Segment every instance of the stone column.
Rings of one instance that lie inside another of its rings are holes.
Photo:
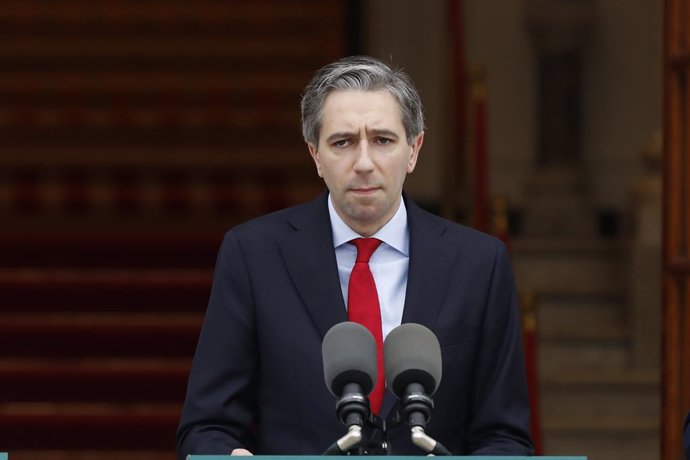
[[[632,224],[633,231],[630,258],[629,299],[631,308],[632,358],[631,364],[634,369],[659,369],[661,357],[660,341],[662,300],[661,285],[662,227],[662,147],[661,133],[659,131],[642,154],[644,172],[632,193]]]
[[[581,236],[594,234],[596,227],[593,211],[589,203],[582,163],[581,138],[582,89],[581,66],[584,34],[590,23],[592,15],[591,0],[525,0],[526,18],[533,40],[537,64],[538,108],[538,149],[535,156],[534,170],[528,181],[524,226],[525,234],[531,236]]]

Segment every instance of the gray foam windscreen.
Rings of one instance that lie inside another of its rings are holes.
[[[422,325],[413,323],[406,323],[396,328],[388,334],[384,343],[384,359],[386,382],[388,386],[400,399],[409,383],[418,383],[423,385],[428,395],[433,395],[437,388],[442,376],[442,357],[439,343],[434,333]]]
[[[343,388],[347,383],[357,383],[362,387],[362,391],[365,395],[370,393],[376,381],[377,371],[377,356],[375,340],[371,333],[362,325],[350,321],[337,324],[327,332],[322,343],[322,355],[325,381],[328,388],[336,397],[342,396]]]

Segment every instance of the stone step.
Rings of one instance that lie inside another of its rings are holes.
[[[609,371],[599,372],[564,372],[542,375],[540,381],[540,398],[542,414],[546,419],[555,418],[563,414],[585,420],[592,420],[613,415],[633,419],[660,419],[659,375],[654,372],[628,372],[614,373]]]
[[[184,94],[188,92],[213,93],[236,93],[244,91],[256,92],[270,90],[276,92],[291,92],[297,96],[313,74],[313,70],[275,69],[268,73],[264,70],[242,73],[231,78],[216,71],[202,69],[193,73],[173,73],[156,70],[146,70],[137,73],[137,78],[132,78],[131,71],[118,69],[99,72],[97,78],[79,78],[83,73],[68,68],[51,72],[51,78],[47,79],[39,72],[27,70],[10,72],[6,70],[0,77],[0,91],[7,93],[17,92],[24,95],[33,89],[36,93],[65,93],[76,94],[134,92],[144,91],[161,92],[169,91],[178,94]]]
[[[69,132],[77,128],[99,130],[102,134],[104,129],[121,132],[133,132],[143,127],[154,130],[166,129],[192,132],[209,131],[222,127],[238,132],[264,128],[268,129],[285,130],[285,134],[289,136],[288,130],[296,125],[297,117],[293,107],[267,109],[234,107],[221,112],[213,107],[180,107],[173,109],[162,106],[157,107],[135,106],[124,109],[108,107],[68,106],[57,104],[51,107],[30,107],[21,112],[10,108],[0,108],[0,132],[5,130],[18,132],[28,124],[36,129],[50,133],[61,130]]]
[[[549,371],[566,367],[583,370],[590,369],[605,369],[610,366],[616,369],[625,369],[629,362],[630,336],[625,314],[623,299],[624,278],[620,258],[621,244],[593,239],[581,239],[560,238],[530,239],[522,238],[514,243],[513,259],[519,288],[522,292],[534,294],[537,304],[539,344],[539,368]]]
[[[548,294],[564,295],[569,294],[614,294],[620,292],[625,286],[625,272],[620,243],[595,240],[580,240],[553,238],[551,239],[519,239],[512,243],[514,268],[519,289],[523,292],[532,292],[539,295]]]
[[[246,181],[282,172],[287,176],[308,172],[315,176],[305,156],[307,148],[294,137],[285,146],[285,138],[278,135],[268,137],[257,139],[251,145],[242,139],[233,138],[226,143],[202,141],[204,150],[199,150],[199,144],[178,142],[172,145],[129,143],[128,150],[123,150],[121,145],[107,144],[99,149],[99,156],[85,157],[82,152],[72,146],[40,144],[18,146],[6,144],[0,138],[0,144],[3,148],[3,154],[0,158],[0,166],[11,175],[13,170],[33,170],[38,177],[46,171],[59,178],[62,170],[71,175],[85,174],[95,180],[109,179],[122,170],[135,178],[139,176],[155,177],[169,172],[204,176],[212,178],[227,178],[236,181]],[[279,153],[275,151],[282,143],[285,148]],[[299,176],[300,181],[307,176]],[[76,233],[80,230],[71,229]]]
[[[82,0],[67,0],[60,3],[60,8],[38,0],[5,0],[0,11],[0,20],[11,23],[17,22],[23,26],[39,25],[50,30],[57,28],[72,30],[75,26],[86,25],[100,30],[118,26],[123,30],[132,33],[132,27],[144,23],[153,23],[206,26],[222,25],[226,27],[230,25],[253,30],[259,27],[264,27],[269,31],[278,29],[286,24],[328,28],[330,23],[324,22],[324,18],[336,19],[342,17],[342,9],[341,2],[315,2],[307,0],[294,0],[290,2],[256,0],[249,2],[231,2],[199,1],[192,4],[182,1],[168,1],[164,3],[131,1],[118,3],[116,8],[109,2],[86,2]],[[232,28],[225,33],[233,33]]]
[[[212,269],[172,270],[129,270],[123,269],[87,270],[39,270],[33,269],[15,270],[0,270],[0,291],[4,294],[0,312],[52,311],[135,311],[139,312],[164,311],[177,311],[204,312],[207,303],[212,279]]]
[[[210,268],[214,266],[221,239],[219,234],[157,235],[74,234],[66,235],[35,235],[15,234],[0,236],[0,267],[8,269],[39,267],[44,268],[81,268],[93,270],[99,268],[178,268],[183,269],[202,268]]]
[[[628,320],[626,316],[624,301],[619,295],[550,295],[546,294],[538,297],[537,302],[538,326],[539,336],[543,339],[554,340],[559,338],[573,339],[625,338],[629,332]]]
[[[8,451],[32,449],[61,450],[140,450],[174,450],[174,434],[178,424],[182,402],[178,404],[114,404],[92,403],[79,404],[71,403],[64,404],[54,403],[0,403],[0,431],[3,437],[3,449]]]
[[[540,379],[546,384],[554,386],[581,385],[593,385],[597,384],[610,386],[621,385],[630,385],[636,387],[646,387],[659,385],[661,377],[657,371],[653,370],[632,370],[628,369],[623,371],[603,370],[593,370],[577,371],[565,373],[561,372],[540,372]]]
[[[541,370],[548,372],[561,371],[570,369],[579,370],[600,370],[613,369],[622,371],[628,368],[630,358],[629,354],[630,348],[629,338],[613,337],[604,339],[592,340],[566,339],[540,340],[538,354],[538,362]]]
[[[660,406],[658,373],[631,372],[632,337],[626,303],[627,273],[624,242],[597,239],[557,238],[530,239],[523,238],[513,243],[513,257],[518,285],[522,291],[535,295],[537,302],[539,344],[538,359],[544,450],[545,455],[586,455],[591,460],[652,460],[659,457],[659,432]]]
[[[0,337],[0,347],[3,351],[3,358],[66,359],[79,359],[117,357],[164,358],[192,358],[203,319],[203,313],[178,313],[167,312],[163,314],[134,312],[29,312],[25,313],[0,313],[0,322],[4,330]]]
[[[543,425],[546,431],[557,433],[561,433],[565,432],[583,434],[649,434],[653,433],[657,430],[659,420],[655,417],[621,417],[614,414],[592,418],[585,418],[573,416],[566,414],[560,414],[555,416],[543,418]]]
[[[180,403],[184,398],[191,359],[133,358],[126,359],[106,358],[97,359],[61,359],[57,360],[41,359],[0,359],[0,392],[5,400],[16,403],[23,402],[49,401],[55,403],[81,402],[136,403]]]
[[[93,450],[13,450],[10,454],[11,460],[116,460],[173,460],[177,457],[175,450],[170,449],[168,450],[125,450],[115,451]]]
[[[610,240],[597,237],[590,237],[586,238],[565,236],[561,237],[538,237],[522,236],[511,239],[511,247],[515,255],[548,255],[571,254],[580,254],[585,253],[603,255],[618,255],[623,254],[626,247],[625,241],[614,239]]]
[[[545,454],[557,456],[566,455],[585,455],[590,460],[651,460],[658,459],[660,455],[659,440],[659,420],[655,418],[622,418],[613,416],[584,419],[568,418],[570,417],[547,418],[543,419],[544,433],[544,446]]]
[[[175,36],[174,32],[164,36],[137,37],[132,35],[108,36],[93,35],[87,42],[82,37],[71,34],[41,36],[30,34],[14,34],[10,42],[0,50],[0,58],[6,61],[31,58],[44,58],[50,61],[56,58],[71,58],[89,62],[101,62],[106,59],[116,60],[121,59],[147,58],[154,61],[174,57],[180,62],[189,59],[200,65],[221,59],[233,64],[246,64],[256,60],[257,56],[274,61],[281,59],[291,59],[295,67],[306,58],[311,58],[307,65],[318,65],[318,59],[325,55],[338,54],[342,41],[336,36],[328,36],[316,41],[310,36],[267,34],[249,37],[203,35]],[[242,72],[244,68],[238,67],[236,72]]]
[[[584,455],[590,460],[655,460],[660,458],[660,444],[659,435],[653,431],[646,433],[633,433],[576,435],[561,434],[550,436],[545,440],[544,451],[545,455],[561,456]]]

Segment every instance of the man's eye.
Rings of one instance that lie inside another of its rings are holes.
[[[381,144],[382,145],[387,145],[393,142],[393,140],[388,138],[382,137],[380,137],[376,139],[377,143]]]
[[[349,143],[348,140],[344,139],[342,140],[338,140],[333,142],[333,146],[338,147],[345,147],[350,144]]]

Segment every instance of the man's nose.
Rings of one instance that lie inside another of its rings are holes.
[[[354,169],[359,172],[364,172],[372,170],[374,167],[368,142],[367,140],[363,140],[359,142],[359,147],[357,153],[357,157],[354,165]]]

